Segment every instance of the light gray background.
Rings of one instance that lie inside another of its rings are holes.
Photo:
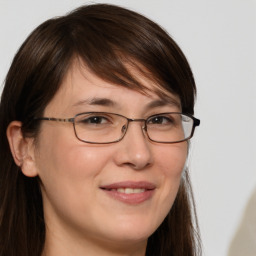
[[[192,67],[198,87],[198,97],[195,116],[201,119],[201,124],[193,140],[190,158],[190,169],[192,176],[204,249],[204,255],[215,256],[233,255],[228,253],[229,248],[241,225],[242,217],[246,218],[245,210],[256,186],[256,152],[255,148],[256,136],[256,89],[256,0],[250,0],[154,0],[123,0],[108,0],[104,1],[93,1],[95,3],[102,2],[122,5],[142,13],[156,21],[168,31],[182,48]],[[0,0],[0,82],[2,83],[15,52],[30,32],[43,21],[54,16],[61,15],[78,6],[92,1],[73,0],[46,0],[42,1],[30,0]],[[250,223],[255,229],[256,221],[254,217]],[[246,231],[243,236],[244,240],[249,241]],[[255,210],[256,206],[252,204],[251,208]],[[240,256],[247,256],[244,252]]]

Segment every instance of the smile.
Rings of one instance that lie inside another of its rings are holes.
[[[147,182],[134,182],[128,181],[126,182],[121,182],[108,185],[100,187],[105,193],[113,199],[116,200],[120,201],[127,204],[139,204],[151,199],[155,191],[156,186],[154,184]]]
[[[120,193],[130,194],[134,194],[141,193],[145,192],[145,189],[139,188],[134,188],[136,189],[132,188],[120,188],[116,189],[112,189],[110,190],[115,190]]]

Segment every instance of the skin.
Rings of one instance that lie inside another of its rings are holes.
[[[175,199],[179,186],[183,168],[187,157],[187,143],[165,144],[150,142],[141,128],[142,124],[138,122],[130,123],[128,131],[123,140],[117,143],[102,145],[94,145],[81,142],[76,138],[73,130],[72,123],[62,123],[46,121],[42,122],[40,131],[35,144],[32,138],[23,138],[20,131],[21,123],[14,121],[9,126],[7,134],[15,160],[26,176],[39,176],[42,182],[41,186],[43,199],[46,228],[46,241],[43,254],[48,256],[59,255],[65,256],[70,255],[78,256],[83,255],[123,255],[140,256],[145,255],[146,246],[148,237],[157,229],[169,211]],[[121,114],[130,118],[145,118],[151,115],[163,112],[180,112],[179,98],[169,93],[170,97],[173,101],[160,106],[149,107],[150,103],[160,98],[154,93],[150,92],[148,96],[137,91],[114,85],[102,80],[77,63],[76,61],[67,74],[60,89],[46,108],[44,116],[48,117],[67,118],[72,117],[81,112],[96,111],[111,112]],[[123,181],[145,181],[155,184],[155,189],[153,195],[150,199],[138,204],[128,204],[112,198],[100,188],[100,186]],[[92,98],[102,98],[111,100],[114,104],[90,104]],[[151,91],[155,85],[151,81],[140,77],[141,82]]]

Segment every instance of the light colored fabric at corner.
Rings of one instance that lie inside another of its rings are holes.
[[[248,203],[246,208],[240,225],[231,243],[230,248],[228,254],[228,256],[256,256],[256,189],[255,189]]]

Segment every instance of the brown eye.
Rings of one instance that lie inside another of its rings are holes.
[[[173,122],[173,121],[170,117],[161,115],[159,116],[155,116],[148,119],[147,124],[157,124],[161,125],[174,123]]]
[[[79,123],[85,125],[104,125],[110,124],[114,123],[112,122],[110,117],[102,115],[87,115],[83,116],[83,115],[78,118],[80,119],[76,121]]]
[[[100,116],[96,116],[88,118],[82,121],[85,123],[92,124],[101,124],[106,123],[109,121],[105,119],[107,118],[105,118]]]

